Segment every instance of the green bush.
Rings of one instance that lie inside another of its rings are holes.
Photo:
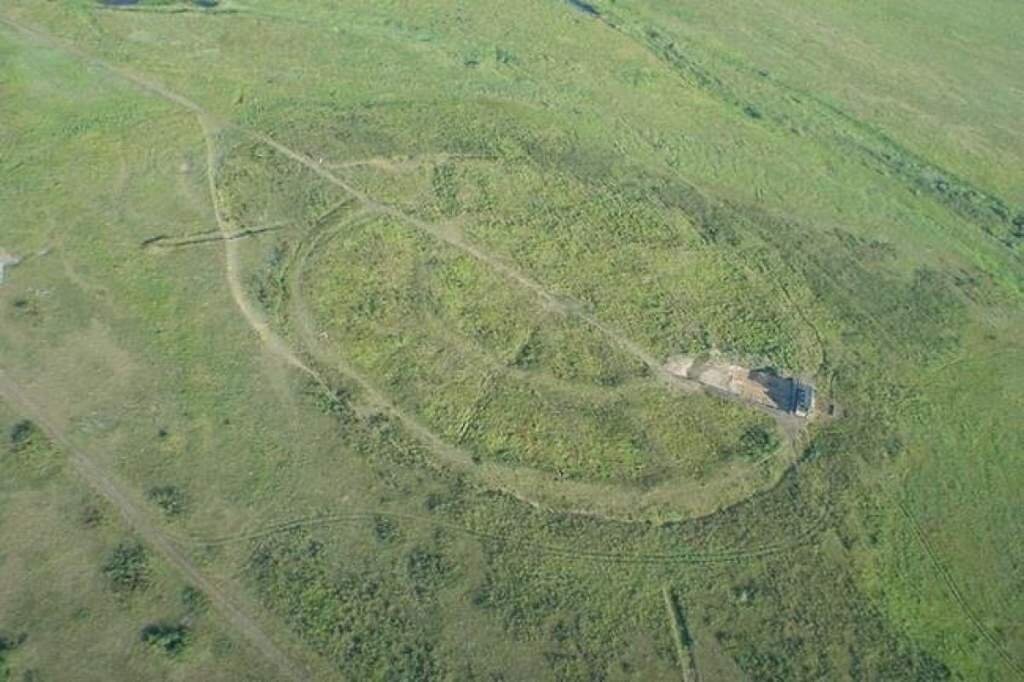
[[[109,554],[102,567],[103,573],[109,581],[111,588],[114,592],[127,594],[143,590],[150,584],[150,574],[147,552],[142,545],[134,541],[126,541],[121,543]]]
[[[148,624],[141,630],[141,640],[146,644],[170,656],[176,656],[183,652],[188,645],[190,637],[190,630],[183,624],[161,623]]]
[[[8,437],[10,445],[16,450],[21,448],[29,442],[37,431],[35,424],[29,420],[25,419],[17,421],[10,429]]]
[[[184,492],[178,487],[170,485],[152,487],[147,492],[147,497],[159,507],[167,515],[173,517],[183,514],[187,509],[187,501]]]
[[[181,592],[181,598],[182,604],[189,614],[199,614],[205,612],[209,605],[208,597],[199,589],[190,585],[186,585]]]
[[[726,459],[736,457],[755,459],[769,454],[777,449],[781,443],[776,431],[768,424],[760,423],[747,427],[733,444],[723,447],[720,451],[720,455]]]

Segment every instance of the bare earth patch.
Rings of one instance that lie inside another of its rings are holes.
[[[21,259],[0,248],[0,284],[4,283],[5,275],[5,271],[8,267],[12,267],[20,263]]]
[[[677,356],[666,363],[665,370],[672,375],[698,382],[711,389],[740,399],[749,403],[805,418],[811,415],[814,405],[814,387],[796,378],[781,376],[768,369],[750,369],[727,361],[717,356],[706,358],[691,356]]]

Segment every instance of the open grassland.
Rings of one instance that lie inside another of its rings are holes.
[[[1021,533],[1024,238],[1024,99],[1017,74],[1024,14],[1015,2],[706,2],[340,3],[265,0],[101,6],[90,0],[49,3],[10,1],[0,11],[0,250],[19,258],[0,288],[0,679],[679,679],[688,659],[706,679],[1012,680],[1024,673]],[[671,357],[710,351],[812,380],[837,414],[796,423],[664,376]]]

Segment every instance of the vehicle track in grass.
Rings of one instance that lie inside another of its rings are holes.
[[[180,542],[202,547],[214,547],[258,540],[302,528],[315,528],[348,523],[355,524],[370,524],[381,517],[439,528],[483,541],[496,542],[531,553],[568,559],[622,565],[709,565],[745,562],[779,555],[809,544],[813,538],[823,527],[809,527],[788,542],[772,544],[753,549],[651,553],[609,552],[515,539],[503,534],[484,531],[422,515],[368,509],[334,513],[317,514],[268,524],[257,529],[219,536],[194,534],[180,538]]]
[[[240,276],[238,241],[230,237],[237,232],[224,216],[216,182],[217,155],[215,138],[217,131],[216,124],[199,110],[197,117],[202,128],[206,151],[206,173],[213,212],[224,244],[225,274],[231,296],[248,324],[268,350],[289,365],[303,372],[319,383],[325,384],[319,374],[303,362],[292,350],[285,341],[272,330],[269,323],[259,311],[253,306],[246,295]]]
[[[157,95],[191,111],[197,115],[203,125],[208,147],[208,161],[215,157],[214,147],[209,136],[210,131],[224,124],[220,123],[195,103],[184,97],[167,89],[157,82],[139,75],[121,67],[115,66],[88,54],[78,48],[63,43],[47,35],[23,25],[5,16],[0,21],[22,33],[26,34],[37,40],[41,40],[48,45],[72,54],[90,63],[101,67],[132,82],[153,94]],[[492,266],[507,277],[532,290],[544,301],[565,308],[566,304],[550,295],[538,284],[533,283],[529,278],[517,276],[517,272],[509,266],[468,244],[452,243],[475,257],[479,258]],[[268,324],[249,307],[249,311],[253,317],[245,316],[264,340],[271,338],[270,350],[283,352],[282,357],[291,365],[309,374],[323,385],[318,375],[306,365],[277,337],[271,334]],[[113,499],[122,497],[119,489],[102,476],[102,471],[90,465],[90,460],[76,457],[82,474]],[[991,635],[985,636],[986,632],[960,593],[955,583],[946,571],[937,563],[940,570],[957,603],[986,640],[992,643]],[[315,171],[316,162],[275,142],[259,133],[242,130],[248,135],[265,143]],[[229,248],[226,252],[227,267],[229,274],[229,286],[233,275],[235,283],[232,287],[232,296],[240,286],[237,275],[238,265],[237,251],[232,254]],[[931,549],[912,516],[904,509],[904,513],[908,515],[908,520],[918,532],[918,536],[932,561],[937,562],[937,557]],[[348,183],[327,172],[316,173],[338,186],[351,192],[354,188]],[[404,219],[409,217],[390,207],[386,207],[373,201],[358,191],[354,196],[378,208],[386,208],[385,212],[397,212]],[[59,433],[52,430],[40,418],[40,423],[58,443],[63,442]],[[595,328],[616,341],[615,332],[597,323]],[[620,345],[625,341],[625,347],[645,353],[642,349],[620,336],[617,340]],[[213,177],[213,164],[209,164],[208,172],[210,177],[211,193],[216,195],[216,189]],[[429,232],[435,229],[425,222],[414,219],[416,227],[430,227]],[[1011,658],[1007,661],[1018,673],[1022,672],[1020,666]],[[162,535],[157,535],[168,548],[175,549]],[[128,510],[134,510],[135,506],[123,507],[119,506],[126,515]],[[1005,651],[996,643],[997,650],[1006,655]],[[572,552],[571,556],[581,556],[580,552]],[[246,312],[245,306],[240,304],[243,314]],[[580,314],[579,310],[573,310],[574,314]],[[226,240],[225,245],[230,244],[231,240]],[[11,391],[9,385],[5,392]]]
[[[287,343],[271,329],[269,323],[247,298],[241,281],[237,240],[231,238],[238,233],[224,215],[216,182],[217,155],[216,136],[224,130],[236,131],[277,151],[345,191],[368,211],[389,216],[418,228],[439,239],[449,243],[535,294],[546,306],[563,313],[577,316],[662,376],[667,374],[661,364],[639,346],[572,304],[551,294],[542,286],[505,263],[439,226],[408,215],[395,207],[378,202],[351,184],[332,173],[320,163],[280,143],[263,133],[224,122],[192,100],[171,90],[158,81],[106,61],[50,35],[6,17],[0,17],[1,22],[47,47],[68,53],[79,59],[128,81],[151,95],[159,97],[187,110],[196,116],[202,131],[206,150],[207,178],[213,211],[225,248],[225,272],[230,294],[245,319],[269,351],[287,364],[306,374],[331,396],[332,389],[319,372],[304,361]],[[415,436],[448,455],[449,461],[473,461],[468,454],[443,442],[425,426],[403,420],[407,427],[411,424]],[[653,555],[636,557],[549,547],[547,551],[612,560],[660,561],[694,559],[692,554],[667,556]],[[732,560],[756,557],[793,548],[792,542],[712,556],[704,555],[703,560]],[[503,492],[542,511],[583,515],[605,520],[622,521],[622,518],[604,516],[583,510],[570,511],[551,509],[516,491],[501,488]],[[699,383],[669,375],[672,384],[685,386],[690,390],[704,390]],[[397,411],[381,393],[374,401],[391,411]],[[366,380],[365,385],[374,393],[373,385]],[[462,531],[477,534],[469,528]],[[508,541],[504,538],[492,537],[496,540]]]
[[[515,285],[532,293],[544,308],[577,318],[625,352],[647,366],[654,376],[658,376],[670,386],[682,389],[688,392],[701,392],[708,388],[699,382],[674,375],[666,370],[663,362],[656,358],[639,344],[584,310],[582,305],[565,297],[554,294],[541,284],[520,271],[510,264],[466,240],[454,231],[446,229],[441,225],[417,218],[394,206],[377,201],[350,182],[330,171],[328,166],[282,144],[263,134],[249,131],[249,135],[296,162],[306,167],[326,181],[348,192],[367,207],[424,233],[459,250],[502,276]]]
[[[956,582],[936,553],[923,529],[917,519],[905,504],[898,500],[896,504],[933,567],[939,575],[947,591],[959,609],[970,622],[976,631],[994,650],[1004,664],[1024,680],[1024,664],[1020,663],[998,640],[984,624],[974,610],[969,601],[965,598]]]
[[[4,17],[1,21],[55,48],[70,52],[78,57],[128,80],[147,91],[193,112],[201,121],[207,141],[208,169],[215,166],[215,152],[212,147],[211,131],[230,129],[267,146],[311,171],[322,179],[340,188],[367,208],[389,216],[461,251],[501,275],[512,283],[534,294],[545,308],[576,318],[644,365],[669,387],[691,393],[706,392],[723,399],[749,403],[725,391],[719,391],[698,381],[673,374],[666,369],[663,362],[638,343],[584,309],[580,303],[552,293],[544,286],[502,259],[467,241],[461,235],[438,224],[420,219],[392,205],[380,202],[347,180],[330,171],[331,161],[316,160],[274,139],[266,133],[220,120],[193,100],[171,90],[158,81],[101,59],[55,38]],[[244,315],[253,322],[258,334],[267,334],[271,344],[282,350],[266,324],[248,303],[239,303]],[[787,435],[792,429],[791,416],[779,410],[762,408],[763,412],[773,416]],[[222,236],[226,237],[233,232],[218,209],[218,224],[222,226]],[[295,364],[297,359],[289,352],[285,352],[286,361],[310,373],[310,368]],[[237,256],[228,253],[229,269],[237,271]],[[216,197],[216,187],[211,174],[211,194]],[[230,245],[230,251],[236,251],[235,245]],[[232,284],[232,296],[237,292]]]
[[[895,503],[928,561],[939,576],[951,598],[977,632],[979,636],[992,646],[1002,662],[1024,680],[1024,663],[1016,658],[985,625],[947,567],[943,562],[917,517],[904,501],[898,499]],[[921,377],[921,381],[912,387],[918,390],[947,380],[954,371],[964,373],[964,367],[973,364],[989,364],[995,358],[1007,355],[1024,356],[1024,347],[1010,346],[1002,349],[968,352],[932,369]],[[915,392],[900,402],[897,408],[902,411],[909,408],[922,397]]]
[[[149,515],[124,492],[124,486],[112,478],[89,453],[72,443],[54,417],[27,394],[4,370],[0,368],[0,396],[33,421],[47,437],[64,451],[76,472],[85,483],[117,509],[127,523],[140,537],[181,575],[204,593],[209,599],[214,609],[258,651],[279,670],[284,678],[295,680],[311,679],[310,671],[290,658],[270,637],[250,614],[253,609],[245,600],[226,585],[215,581],[205,575],[170,537],[151,520]]]

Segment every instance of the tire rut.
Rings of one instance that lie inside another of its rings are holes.
[[[941,578],[947,590],[959,609],[972,625],[979,636],[983,638],[995,651],[1003,663],[1024,680],[1024,667],[996,638],[985,626],[969,602],[963,595],[958,585],[933,548],[918,520],[904,503],[896,502],[898,507],[905,518],[928,559]]]

